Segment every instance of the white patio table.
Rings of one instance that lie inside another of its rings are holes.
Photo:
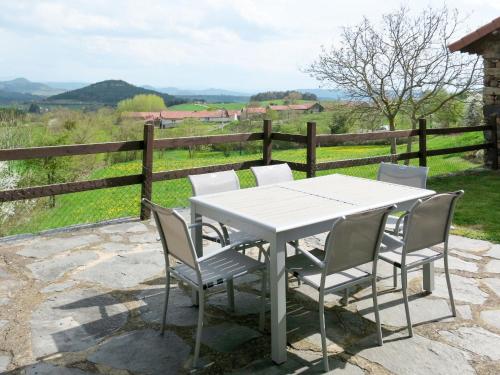
[[[270,243],[270,285],[272,357],[274,362],[279,364],[286,361],[286,278],[285,263],[287,242],[330,231],[334,220],[342,216],[356,213],[388,205],[414,201],[434,194],[434,191],[338,174],[325,176],[227,192],[200,196],[191,198],[191,218],[193,223],[201,221],[202,216],[210,218],[263,239]],[[424,289],[432,292],[434,275],[433,264],[424,267]],[[200,256],[202,241],[201,230],[199,226],[193,228],[193,236],[197,250]]]

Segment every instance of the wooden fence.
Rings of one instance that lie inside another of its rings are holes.
[[[141,150],[143,154],[142,173],[138,174],[84,181],[64,183],[0,191],[0,203],[19,200],[37,198],[100,189],[141,184],[141,197],[151,199],[153,186],[153,182],[183,178],[189,175],[221,171],[247,169],[253,166],[288,163],[293,170],[305,172],[308,177],[314,177],[318,171],[374,164],[382,162],[396,162],[402,160],[419,159],[419,165],[427,166],[427,157],[485,149],[492,150],[498,155],[499,145],[500,121],[494,116],[489,119],[487,125],[481,126],[427,129],[425,118],[419,121],[419,128],[415,130],[386,131],[367,133],[355,133],[328,135],[317,135],[315,122],[307,123],[307,135],[278,133],[272,132],[272,122],[264,119],[262,132],[223,135],[154,139],[154,125],[144,125],[144,140],[75,145],[38,147],[32,148],[4,149],[0,150],[0,161],[23,160],[37,158],[84,155]],[[262,141],[262,158],[236,163],[216,165],[169,171],[153,172],[153,150],[169,149],[200,145],[209,145],[250,141]],[[419,137],[419,151],[363,158],[331,161],[318,163],[316,159],[316,149],[320,146],[332,146],[347,142],[358,143],[367,141],[396,139],[410,137]],[[485,131],[492,131],[492,142],[466,146],[427,150],[427,135],[443,135]],[[272,159],[273,141],[285,141],[306,145],[306,163],[301,163]],[[151,217],[147,207],[141,206],[140,218],[145,219]],[[498,169],[498,156],[490,167]]]

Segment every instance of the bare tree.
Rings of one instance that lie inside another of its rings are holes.
[[[333,46],[328,50],[323,47],[318,59],[305,70],[327,86],[343,90],[354,100],[371,102],[372,106],[382,113],[389,123],[390,130],[396,130],[396,118],[400,113],[410,117],[413,128],[417,126],[419,117],[428,116],[437,111],[450,101],[458,97],[469,90],[478,82],[480,69],[479,58],[475,56],[451,53],[446,46],[456,37],[456,30],[462,22],[455,11],[450,12],[446,7],[439,9],[428,8],[413,16],[408,8],[402,7],[396,11],[383,16],[380,25],[376,28],[366,17],[359,25],[343,28],[339,46]],[[396,153],[396,144],[394,138],[391,142],[391,153]]]

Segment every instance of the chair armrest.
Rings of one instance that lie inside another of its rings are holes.
[[[396,223],[394,231],[394,234],[397,235],[399,234],[399,229],[402,222],[409,214],[410,213],[409,211],[405,211],[405,213],[400,216]]]
[[[396,249],[401,247],[405,244],[402,240],[395,236],[391,235],[387,233],[384,233],[383,236],[381,243],[381,250],[384,251],[388,251]]]
[[[203,223],[205,222],[201,223],[197,223],[191,224],[187,227],[190,229],[197,227],[201,227],[205,226],[210,228],[215,231],[215,232],[217,235],[222,246],[225,246],[226,244],[226,240],[225,238],[219,230],[213,225],[209,223]]]
[[[296,249],[310,260],[317,266],[321,268],[324,268],[324,262],[320,260],[309,252],[297,247]]]

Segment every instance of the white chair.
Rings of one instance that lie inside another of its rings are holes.
[[[412,187],[425,189],[426,186],[429,168],[427,167],[420,167],[408,166],[390,163],[381,163],[378,171],[377,180],[390,183]],[[398,211],[406,211],[412,206],[414,202],[403,203],[398,204]],[[388,219],[388,226],[394,226],[399,218],[396,216],[390,216]]]
[[[234,170],[196,175],[189,175],[188,178],[191,184],[193,196],[197,196],[216,193],[220,193],[240,189],[240,185],[238,177]],[[240,243],[238,249],[245,251],[245,249],[256,246],[259,247],[259,260],[263,253],[263,247],[264,241],[254,236],[219,223],[224,237],[224,244]],[[219,242],[218,236],[203,235],[203,238],[215,242]]]
[[[341,218],[335,222],[326,242],[325,250],[316,249],[310,252],[300,250],[301,254],[286,258],[286,270],[306,283],[319,291],[319,314],[324,366],[324,371],[329,371],[328,359],[326,343],[326,331],[324,315],[324,293],[342,290],[364,282],[372,282],[372,293],[377,330],[377,336],[379,345],[383,344],[377,301],[377,293],[376,286],[378,253],[383,235],[387,217],[395,207],[391,206],[363,213]],[[357,267],[372,262],[372,273],[361,270]]]
[[[261,186],[284,182],[290,181],[294,180],[292,172],[288,164],[284,163],[282,164],[277,164],[273,165],[252,167],[250,168],[256,180],[256,185]]]
[[[206,290],[216,285],[229,282],[236,278],[255,271],[261,271],[262,277],[262,289],[261,293],[262,305],[259,322],[259,327],[262,331],[264,327],[265,309],[266,277],[266,265],[254,259],[233,250],[233,245],[226,246],[213,253],[201,257],[197,257],[191,237],[189,229],[201,223],[188,226],[182,216],[173,210],[161,207],[145,199],[142,201],[152,210],[163,247],[166,266],[166,290],[161,329],[162,336],[165,329],[170,286],[170,275],[188,284],[197,290],[199,294],[199,313],[193,364],[195,368],[199,356],[201,336],[203,327],[204,301]],[[229,305],[234,304],[234,296],[228,286]],[[170,257],[174,258],[176,262],[171,266]]]
[[[448,240],[450,228],[457,200],[463,195],[463,190],[451,193],[437,194],[425,200],[418,200],[405,216],[407,223],[404,228],[402,238],[386,234],[383,239],[383,246],[389,251],[381,252],[379,258],[391,264],[396,268],[401,268],[402,289],[409,335],[413,335],[407,292],[407,270],[444,258],[445,273],[451,306],[452,315],[456,317],[456,312],[450,280],[448,265]],[[428,248],[440,244],[444,244],[444,252],[439,252]]]
[[[426,185],[429,168],[427,167],[420,167],[408,166],[390,163],[381,163],[379,169],[377,179],[381,181],[402,185],[425,189]]]

